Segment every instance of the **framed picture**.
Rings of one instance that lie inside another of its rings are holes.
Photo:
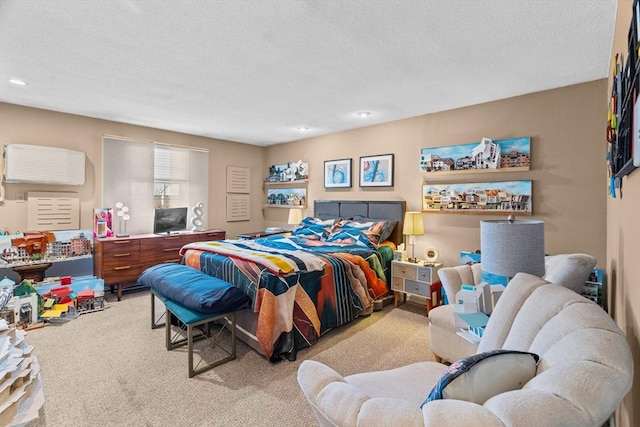
[[[518,181],[490,182],[480,183],[467,183],[423,185],[422,200],[422,212],[464,214],[494,214],[515,213],[526,215],[532,215],[532,181],[528,180]]]
[[[352,180],[352,158],[347,159],[331,160],[324,162],[324,188],[350,188],[352,185],[351,178]]]
[[[389,187],[393,186],[394,160],[394,154],[383,154],[385,155],[368,156],[360,157],[360,168],[359,172],[360,180],[360,187]]]
[[[525,171],[530,169],[530,136],[512,139],[498,140],[494,141],[488,138],[483,138],[480,142],[442,147],[436,147],[422,148],[421,153],[420,168],[421,172],[431,174],[454,174],[517,171]]]
[[[266,207],[273,207],[290,208],[295,207],[302,208],[306,207],[307,192],[307,188],[269,188],[267,191],[267,198]]]

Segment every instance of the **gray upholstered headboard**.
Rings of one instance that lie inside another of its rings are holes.
[[[404,215],[406,208],[406,201],[353,201],[331,200],[314,200],[314,216],[321,218],[352,218],[355,216],[360,216],[375,219],[379,219],[394,220],[398,222],[389,240],[397,244],[402,243],[403,237],[402,231]]]

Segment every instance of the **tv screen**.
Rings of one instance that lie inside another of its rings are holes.
[[[154,210],[154,234],[162,234],[164,233],[169,234],[173,232],[186,230],[187,226],[187,221],[188,207],[178,207],[174,208],[158,208]]]

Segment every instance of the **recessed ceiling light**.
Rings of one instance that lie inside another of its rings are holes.
[[[8,80],[10,83],[21,86],[25,86],[28,84],[24,81],[19,79],[13,78],[12,78]]]
[[[371,115],[371,113],[366,111],[362,111],[357,113],[357,116],[363,118],[367,117]]]
[[[310,129],[307,127],[301,126],[296,129],[299,131],[303,131],[301,132],[307,131]]]

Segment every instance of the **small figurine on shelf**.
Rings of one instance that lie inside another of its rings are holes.
[[[119,233],[116,234],[116,237],[129,237],[129,234],[127,234],[126,226],[127,222],[130,218],[129,213],[129,208],[121,202],[117,202],[115,206],[117,210],[118,208],[117,215],[119,218]],[[123,222],[124,224],[124,232],[123,229]]]
[[[191,231],[204,231],[202,218],[204,205],[203,203],[199,202],[192,208],[194,215],[191,221],[192,225]]]

